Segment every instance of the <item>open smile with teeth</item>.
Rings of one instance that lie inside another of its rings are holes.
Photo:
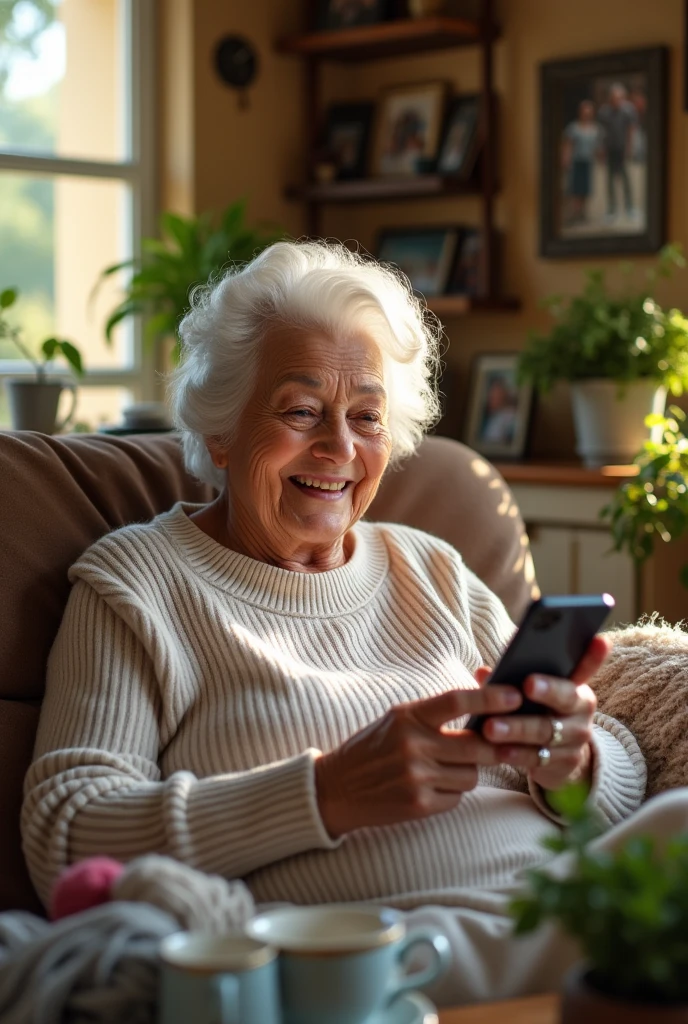
[[[349,481],[343,480],[335,482],[329,482],[315,478],[300,476],[295,476],[291,479],[302,486],[325,491],[342,491]]]

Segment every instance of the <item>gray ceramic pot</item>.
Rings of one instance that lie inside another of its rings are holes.
[[[8,396],[12,427],[15,430],[29,430],[51,435],[61,430],[71,422],[75,411],[76,401],[76,385],[60,380],[39,381],[28,379],[10,378],[5,381]],[[59,399],[64,389],[72,391],[72,402],[68,413],[60,422],[56,422]]]

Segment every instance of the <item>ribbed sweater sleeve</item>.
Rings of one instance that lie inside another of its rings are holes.
[[[142,641],[92,587],[78,580],[70,595],[66,612],[49,660],[46,693],[32,765],[26,779],[22,826],[25,853],[32,877],[40,896],[46,901],[54,878],[68,863],[104,852],[123,861],[154,851],[167,854],[200,869],[230,877],[241,876],[264,865],[308,849],[334,847],[319,817],[315,793],[313,763],[317,751],[309,749],[293,757],[249,770],[199,779],[191,771],[178,771],[163,780],[159,766],[164,727],[163,703],[151,660]]]

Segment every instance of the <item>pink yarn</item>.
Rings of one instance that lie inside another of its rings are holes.
[[[56,920],[107,902],[111,899],[112,886],[124,871],[124,865],[110,858],[102,856],[89,858],[76,863],[64,870],[57,880],[52,891],[49,912],[51,920]]]

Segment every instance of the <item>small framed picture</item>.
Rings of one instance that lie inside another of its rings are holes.
[[[542,256],[561,257],[654,252],[665,242],[667,107],[667,78],[668,52],[665,46],[618,52],[546,63],[541,66],[541,101],[542,107],[540,249]]]
[[[373,102],[336,103],[328,108],[325,131],[324,148],[329,158],[336,166],[335,177],[339,179],[348,179],[365,177],[367,169],[368,146],[374,106]]]
[[[385,20],[388,12],[388,0],[319,0],[317,10],[317,29],[332,30],[344,29],[362,25],[376,24]]]
[[[480,264],[482,248],[482,234],[477,228],[467,227],[461,227],[458,232],[454,261],[449,278],[446,293],[455,295],[478,296],[480,292]]]
[[[380,261],[394,264],[406,274],[410,280],[414,291],[426,297],[437,296],[445,292],[455,253],[458,234],[458,229],[449,227],[431,227],[425,228],[385,229],[379,235],[376,256]]]
[[[423,84],[397,86],[384,91],[379,101],[376,119],[374,144],[373,171],[374,175],[416,175],[426,171],[436,162],[447,90],[446,82],[437,81]]]
[[[446,119],[437,162],[437,170],[440,174],[465,180],[469,179],[475,167],[479,146],[479,97],[475,95],[456,97],[451,101]]]
[[[498,457],[512,459],[522,458],[526,450],[533,400],[533,390],[531,385],[517,383],[518,353],[503,353],[499,354],[482,354],[476,357],[472,367],[468,406],[467,423],[464,437],[466,444],[487,457]]]

